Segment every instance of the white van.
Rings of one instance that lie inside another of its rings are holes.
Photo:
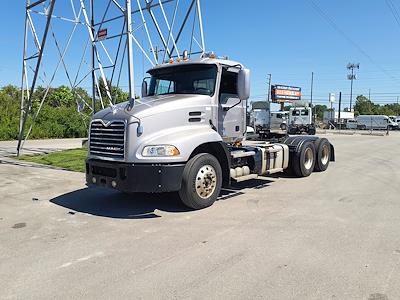
[[[357,129],[357,120],[355,119],[348,119],[346,123],[346,129]]]
[[[380,129],[385,130],[390,129],[388,130],[398,129],[399,126],[398,123],[392,121],[392,119],[385,115],[359,115],[357,118],[357,128],[360,129]]]
[[[287,128],[288,116],[288,112],[286,111],[280,111],[278,112],[271,112],[270,117],[270,126],[271,130],[284,130],[284,132]]]

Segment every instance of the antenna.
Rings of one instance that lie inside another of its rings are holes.
[[[53,85],[67,82],[74,96],[78,111],[85,126],[89,123],[97,108],[114,107],[117,100],[114,87],[122,88],[128,91],[130,102],[133,106],[136,97],[135,88],[135,79],[142,79],[135,75],[135,63],[142,64],[135,57],[144,56],[149,68],[173,58],[180,58],[184,50],[188,49],[187,56],[205,54],[205,45],[200,0],[106,0],[102,1],[88,0],[37,0],[32,2],[27,0],[25,7],[25,24],[21,88],[21,110],[17,151],[18,155],[29,136]],[[40,85],[41,93],[36,92]]]

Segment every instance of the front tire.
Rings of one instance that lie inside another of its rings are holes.
[[[222,172],[221,167],[217,159],[213,155],[206,153],[201,153],[190,159],[186,165],[183,172],[181,188],[179,194],[181,201],[188,207],[194,209],[201,209],[212,205],[216,200],[220,192],[222,184]]]
[[[316,130],[315,127],[312,127],[308,129],[308,135],[315,135],[316,134]]]

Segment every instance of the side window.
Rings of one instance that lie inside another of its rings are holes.
[[[221,78],[220,91],[220,103],[225,104],[228,100],[230,98],[237,98],[237,80],[238,74],[234,72],[230,72],[224,69],[223,69]]]
[[[174,92],[174,82],[172,81],[159,79],[158,81],[157,79],[156,94],[166,94]]]
[[[204,79],[196,80],[193,82],[193,86],[194,90],[195,91],[201,94],[210,95],[211,95],[211,91],[215,90],[214,89],[215,80],[211,78],[212,79]]]
[[[308,111],[306,110],[302,111],[301,110],[301,115],[304,116],[308,116]]]
[[[277,113],[276,118],[282,119],[282,114],[278,114]]]

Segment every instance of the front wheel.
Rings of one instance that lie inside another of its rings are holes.
[[[312,127],[308,129],[308,135],[315,135],[316,134],[316,130],[315,127]]]
[[[185,205],[193,209],[201,209],[212,205],[216,200],[220,192],[222,184],[222,172],[221,167],[217,159],[213,155],[206,153],[201,153],[190,159],[186,165],[183,172],[181,188],[179,192],[180,198]]]

